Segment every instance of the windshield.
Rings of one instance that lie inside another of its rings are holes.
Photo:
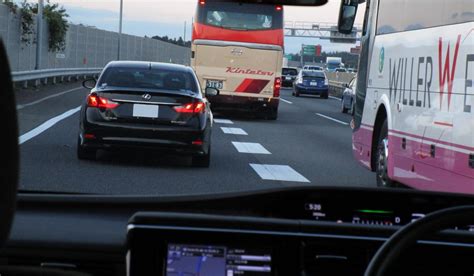
[[[318,71],[303,71],[302,74],[303,77],[314,77],[325,78],[325,76],[324,72]]]
[[[234,193],[251,193],[274,189],[328,187],[420,190],[474,195],[474,41],[472,0],[368,1],[377,5],[359,4],[352,34],[346,35],[336,31],[341,1],[330,1],[322,6],[295,7],[263,4],[273,1],[163,0],[122,0],[124,14],[120,15],[120,1],[44,0],[43,32],[37,32],[37,1],[10,1],[0,3],[0,37],[5,45],[15,81],[21,156],[20,189],[25,192],[150,196],[211,196]],[[25,23],[22,14],[26,11],[35,19]]]
[[[283,68],[282,71],[282,75],[291,75],[296,76],[298,73],[299,72],[295,69],[291,68]]]
[[[191,91],[197,93],[198,91],[195,79],[191,73],[159,69],[123,68],[125,67],[112,67],[105,70],[98,83],[98,87],[105,88],[110,86],[128,88],[144,88],[157,89],[181,91]]]
[[[225,3],[227,2],[215,3],[211,2],[198,6],[197,16],[200,22],[206,25],[236,30],[265,30],[281,28],[282,24],[281,12],[277,11],[274,6],[253,4],[233,3]]]

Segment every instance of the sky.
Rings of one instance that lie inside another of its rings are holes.
[[[186,21],[186,39],[190,40],[191,22],[196,8],[197,0],[123,0],[123,8],[124,12],[123,23],[123,32],[129,34],[141,36],[151,36],[156,35],[174,37],[184,36],[185,23]],[[53,3],[58,3],[66,8],[71,23],[92,26],[111,31],[118,31],[119,6],[119,0],[49,0]],[[340,1],[336,0],[329,0],[329,3],[320,7],[299,7],[285,6],[284,15],[285,22],[292,21],[323,22],[329,22],[333,23],[337,22],[338,12]],[[291,38],[285,37],[285,53],[297,53],[301,48],[301,44],[321,44],[324,51],[348,50],[354,44],[333,44],[326,40],[321,40],[314,38]],[[356,24],[362,22],[362,15],[363,8],[359,8]]]

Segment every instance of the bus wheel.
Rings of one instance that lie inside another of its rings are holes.
[[[376,178],[377,186],[382,187],[395,187],[394,182],[389,178],[388,173],[388,146],[389,148],[388,141],[388,124],[386,118],[381,128],[378,140],[377,152],[376,161]]]

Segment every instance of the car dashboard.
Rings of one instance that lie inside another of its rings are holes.
[[[130,197],[109,197],[62,195],[39,195],[25,194],[20,197],[17,213],[7,247],[0,252],[0,272],[17,267],[30,267],[39,271],[45,269],[61,271],[65,274],[75,272],[90,275],[285,275],[362,275],[370,260],[382,243],[404,225],[434,211],[453,206],[473,204],[473,197],[421,192],[410,190],[379,190],[359,188],[295,188],[252,193],[248,192],[204,198],[199,196],[172,198]],[[400,259],[393,275],[418,274],[472,275],[474,268],[471,262],[474,255],[474,225],[460,225],[423,239]]]

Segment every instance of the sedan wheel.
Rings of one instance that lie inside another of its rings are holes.
[[[347,113],[348,109],[345,107],[345,103],[344,100],[345,99],[341,100],[341,112],[343,113]]]

